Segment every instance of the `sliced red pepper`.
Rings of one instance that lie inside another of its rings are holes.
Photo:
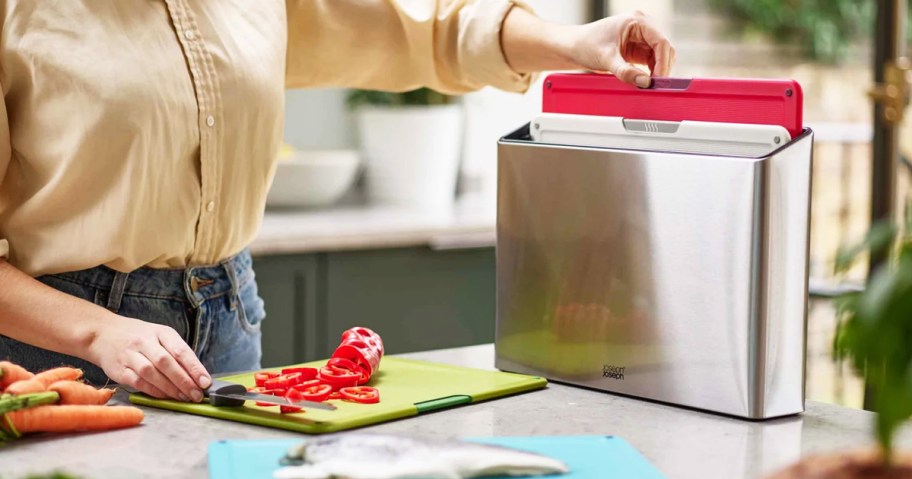
[[[332,392],[332,387],[328,384],[318,384],[302,388],[301,386],[297,386],[289,390],[286,398],[293,400],[304,400],[320,402],[325,401],[329,397]]]
[[[281,370],[281,374],[286,375],[286,374],[299,373],[301,374],[301,380],[304,381],[310,380],[316,378],[318,373],[318,368],[302,367],[297,368],[287,368]]]
[[[355,386],[361,377],[361,373],[346,370],[339,368],[332,368],[328,366],[325,366],[319,370],[319,378],[322,382],[330,385],[334,389],[338,389],[346,387]]]
[[[346,358],[338,357],[334,357],[327,362],[327,366],[331,368],[342,368],[350,371],[359,373],[361,377],[357,383],[357,385],[366,384],[370,379],[370,375],[367,371],[366,368]]]
[[[296,372],[279,376],[265,381],[264,386],[269,389],[286,389],[291,386],[301,383],[303,381],[300,373]]]
[[[340,389],[340,393],[344,399],[364,404],[371,404],[379,402],[379,391],[374,388],[366,386],[358,386],[356,387],[348,387]]]
[[[264,387],[266,380],[272,379],[279,376],[279,373],[265,371],[259,372],[254,374],[255,384],[259,387]]]
[[[303,382],[299,384],[292,387],[294,389],[303,390],[309,387],[316,386],[324,383],[319,379],[312,379]]]
[[[299,407],[289,406],[278,406],[280,407],[280,412],[283,414],[300,412],[303,409]]]

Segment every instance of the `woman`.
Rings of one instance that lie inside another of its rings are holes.
[[[4,98],[0,129],[0,258],[0,321],[0,355],[36,371],[65,363],[82,367],[91,383],[113,380],[160,398],[199,401],[210,382],[209,372],[258,369],[261,353],[259,324],[264,315],[245,246],[253,239],[260,223],[282,133],[284,89],[337,86],[401,91],[425,85],[453,95],[491,85],[507,91],[526,91],[533,72],[562,69],[608,71],[628,82],[646,87],[650,75],[630,64],[645,64],[655,76],[669,73],[675,50],[642,14],[615,16],[582,26],[557,25],[540,20],[521,3],[505,0],[339,0],[237,1],[170,0],[160,1],[86,0],[43,2],[9,0],[3,3],[0,72]]]

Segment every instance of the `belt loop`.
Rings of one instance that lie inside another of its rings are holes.
[[[192,283],[197,279],[194,274],[196,267],[189,267],[184,272],[184,288],[186,296],[188,300],[194,308],[198,308],[201,306],[202,302],[196,291],[192,286]]]
[[[116,312],[120,309],[122,299],[129,273],[115,272],[114,277],[110,291],[108,295],[107,309]]]
[[[227,261],[221,264],[226,272],[231,285],[231,291],[230,310],[233,311],[236,309],[239,295],[239,288],[238,279],[234,268],[233,261]]]

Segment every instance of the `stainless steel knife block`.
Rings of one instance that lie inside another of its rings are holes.
[[[799,413],[804,410],[809,222],[813,132],[809,129],[768,156],[753,158],[553,145],[530,141],[528,124],[498,141],[496,366],[502,370],[538,375],[560,382],[750,419],[764,419]]]

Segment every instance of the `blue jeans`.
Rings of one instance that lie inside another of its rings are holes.
[[[259,369],[261,360],[261,322],[265,316],[262,300],[259,296],[249,253],[245,251],[216,265],[178,269],[160,269],[142,268],[129,273],[120,273],[103,266],[81,271],[43,276],[35,279],[62,292],[93,302],[123,316],[172,327],[188,343],[211,374]],[[63,365],[75,366],[84,370],[86,380],[97,386],[107,383],[109,379],[100,368],[84,360],[38,348],[0,335],[0,359],[8,359],[32,371],[39,371]]]

